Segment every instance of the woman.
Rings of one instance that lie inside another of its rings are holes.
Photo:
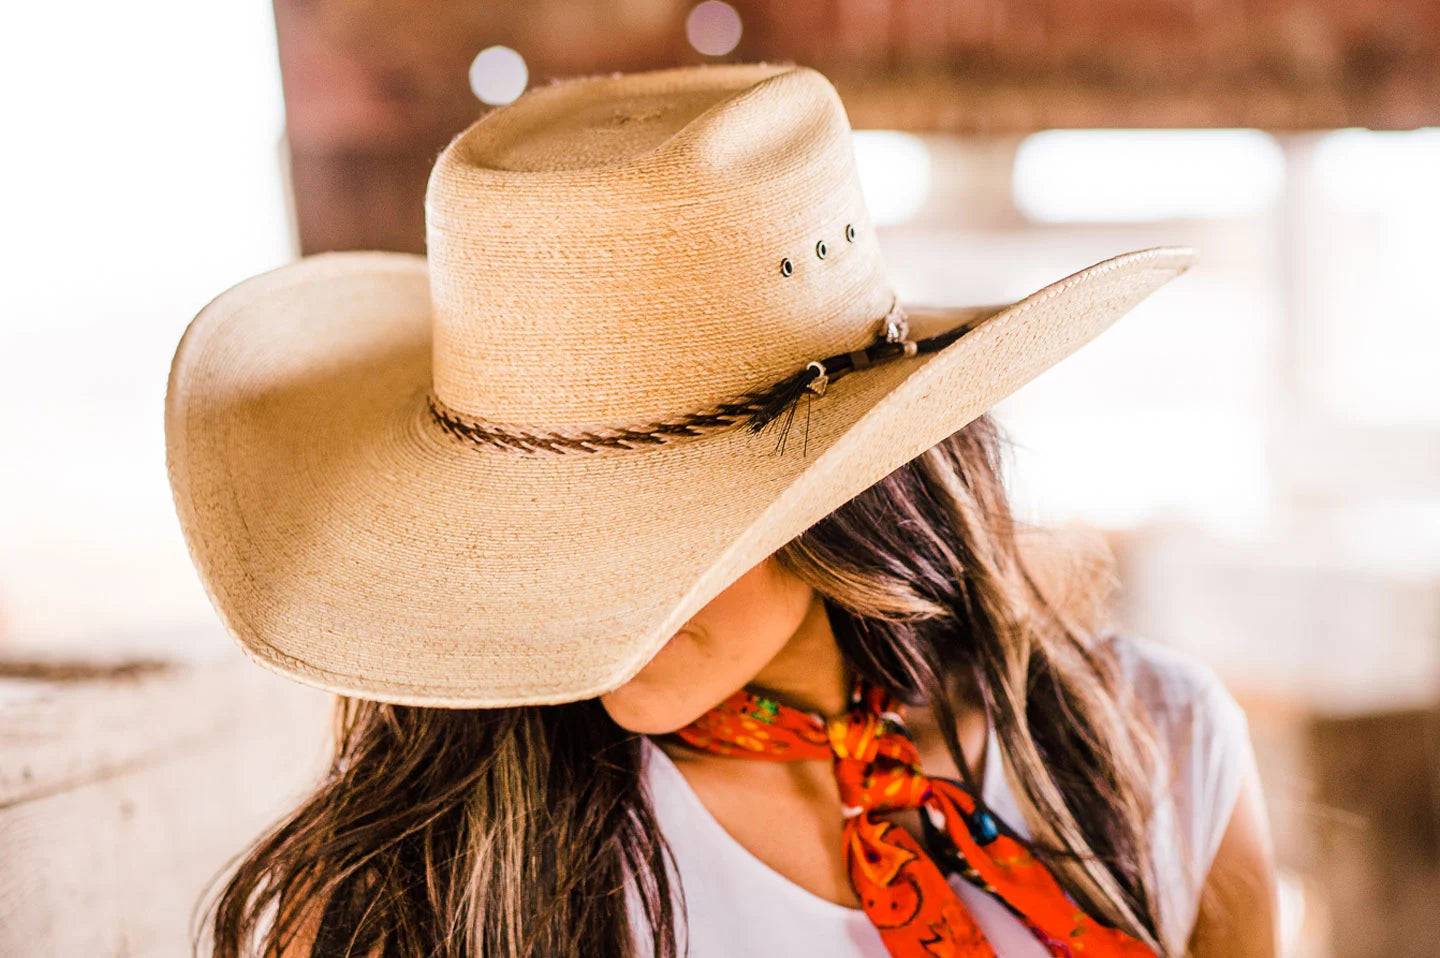
[[[345,955],[1005,955],[1274,955],[1274,872],[1243,715],[1208,668],[1142,639],[1104,634],[1099,620],[1111,574],[1100,564],[1045,577],[1010,514],[1001,482],[1001,439],[985,410],[1188,266],[1189,251],[1157,249],[1117,256],[1007,306],[906,313],[894,300],[865,214],[840,101],[814,71],[764,64],[597,78],[543,88],[477,122],[442,153],[428,185],[426,261],[370,253],[320,256],[239,284],[198,315],[178,349],[166,404],[170,473],[185,536],[216,608],[247,654],[277,673],[342,694],[330,777],[240,862],[213,908],[214,954]],[[777,454],[757,453],[756,435],[778,428]]]

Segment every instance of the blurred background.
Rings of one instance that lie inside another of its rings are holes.
[[[911,302],[982,303],[1014,299],[1116,252],[1166,243],[1195,246],[1200,263],[1094,342],[1004,401],[994,412],[1017,443],[1010,483],[1023,518],[1102,531],[1123,568],[1117,616],[1125,628],[1197,654],[1216,668],[1249,715],[1281,863],[1285,953],[1295,958],[1440,955],[1440,240],[1440,6],[1431,0],[737,0],[535,0],[494,3],[303,0],[88,2],[9,9],[0,43],[0,80],[7,89],[0,381],[0,955],[185,955],[191,909],[207,880],[322,769],[328,699],[245,663],[215,619],[186,556],[165,483],[162,406],[168,364],[187,321],[231,283],[313,251],[359,248],[423,251],[425,176],[446,141],[487,110],[555,77],[706,62],[790,60],[825,71],[846,100],[868,201],[901,296]]]

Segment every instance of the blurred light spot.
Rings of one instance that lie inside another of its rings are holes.
[[[931,180],[931,158],[928,148],[920,138],[908,133],[884,130],[860,130],[853,133],[854,154],[862,189],[872,222],[878,225],[893,225],[910,219],[922,208],[929,195]]]
[[[502,105],[510,103],[523,93],[528,83],[528,69],[522,56],[510,47],[496,45],[486,48],[475,57],[469,69],[469,80],[472,91],[482,102],[492,105]]]
[[[1141,222],[1173,219],[1238,217],[1262,212],[1277,200],[1284,181],[1284,155],[1275,140],[1264,131],[1243,129],[1191,130],[1115,130],[1053,130],[1036,133],[1023,139],[1016,153],[1012,185],[1015,204],[1031,220],[1045,222]]]
[[[739,43],[742,33],[742,26],[739,14],[732,6],[719,0],[706,0],[693,8],[686,20],[686,33],[688,41],[699,52],[708,56],[722,56],[731,52]]]

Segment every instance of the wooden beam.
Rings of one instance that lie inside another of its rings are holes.
[[[966,134],[1023,133],[1053,127],[1256,127],[1274,130],[1326,129],[1351,126],[1394,129],[1440,124],[1440,4],[1425,0],[1362,4],[1346,0],[1212,0],[1205,5],[1113,0],[731,0],[744,25],[740,43],[725,59],[797,62],[821,69],[837,83],[855,126]],[[423,251],[423,220],[417,215],[425,173],[444,144],[485,110],[468,88],[468,66],[479,51],[496,43],[512,47],[525,58],[532,86],[561,77],[713,62],[690,47],[684,33],[691,0],[531,0],[525,3],[463,4],[427,0],[274,0],[302,249],[377,248]]]

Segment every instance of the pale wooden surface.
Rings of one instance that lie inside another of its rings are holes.
[[[296,801],[325,768],[331,697],[269,674],[236,654],[218,663],[185,667],[158,667],[127,674],[55,681],[34,678],[0,679],[0,954],[9,958],[131,956],[166,958],[190,954],[191,923],[202,893],[230,858]]]

